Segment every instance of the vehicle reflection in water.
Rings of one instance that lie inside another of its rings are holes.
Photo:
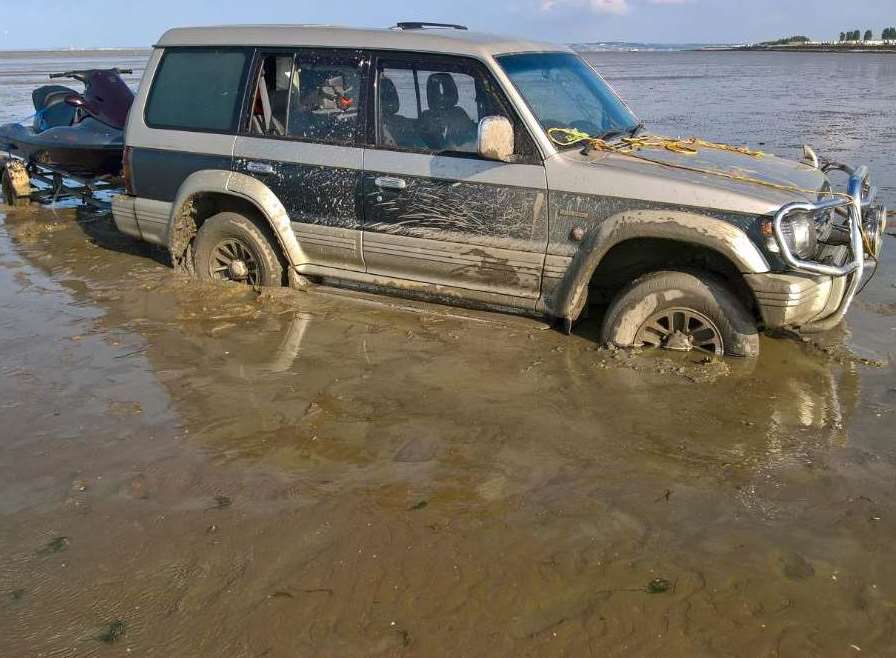
[[[260,311],[240,290],[203,292],[209,318],[196,317],[168,332],[145,352],[194,439],[230,458],[274,459],[280,466],[312,472],[323,464],[356,478],[358,464],[370,469],[370,485],[408,474],[379,468],[385,462],[447,465],[452,457],[467,456],[466,467],[477,473],[491,463],[494,470],[512,476],[504,485],[520,493],[533,484],[527,468],[538,469],[548,452],[556,462],[556,472],[600,453],[623,460],[631,449],[646,450],[688,473],[687,459],[749,471],[765,472],[803,462],[814,452],[847,445],[847,420],[856,403],[860,383],[854,367],[837,365],[791,341],[766,341],[764,357],[757,363],[702,364],[692,355],[649,354],[617,357],[596,349],[588,336],[566,338],[532,321],[333,291],[261,295],[268,307]],[[465,472],[452,470],[453,485],[464,486],[472,481]],[[528,465],[523,469],[500,463],[503,459]],[[490,443],[497,436],[501,451]]]

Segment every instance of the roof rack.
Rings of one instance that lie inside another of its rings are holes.
[[[460,30],[468,30],[467,26],[456,24],[439,23],[420,21],[411,21],[409,22],[398,22],[394,27],[394,29],[401,30],[419,30],[444,28]]]

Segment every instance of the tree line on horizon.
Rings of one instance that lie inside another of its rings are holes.
[[[864,37],[859,29],[840,33],[839,40],[841,42],[856,41],[870,41],[874,39],[873,31],[869,29],[864,32]],[[888,27],[883,30],[881,36],[882,41],[896,40],[896,27]]]

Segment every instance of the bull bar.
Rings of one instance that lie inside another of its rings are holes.
[[[773,234],[779,248],[781,257],[789,268],[800,272],[835,277],[849,276],[849,281],[840,304],[832,314],[802,327],[802,331],[827,331],[841,322],[855,297],[866,267],[865,254],[864,218],[866,211],[872,208],[878,192],[877,188],[869,185],[869,169],[865,166],[853,168],[841,164],[829,163],[823,168],[825,172],[832,170],[840,170],[850,175],[846,194],[839,194],[813,202],[796,202],[785,205],[778,210],[772,221]],[[801,259],[794,255],[784,236],[783,223],[790,214],[798,212],[816,213],[825,210],[838,210],[846,214],[849,232],[849,258],[841,265],[823,263]],[[880,214],[879,231],[883,233],[886,223],[886,208],[879,208],[875,211]],[[869,254],[876,258],[878,254]]]

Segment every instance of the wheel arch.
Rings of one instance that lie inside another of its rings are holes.
[[[192,241],[205,220],[218,212],[229,211],[258,217],[268,225],[275,236],[280,250],[290,269],[306,261],[300,245],[291,227],[287,211],[277,197],[264,183],[243,174],[220,170],[208,170],[193,173],[182,183],[171,209],[167,242],[172,262],[177,269],[192,271]]]
[[[678,211],[637,210],[624,212],[609,218],[587,233],[568,270],[549,309],[552,315],[570,324],[578,318],[588,303],[589,294],[604,275],[617,271],[620,262],[627,263],[637,254],[636,266],[629,271],[630,277],[617,283],[616,289],[647,271],[676,265],[687,266],[689,260],[707,260],[710,264],[709,270],[731,281],[735,291],[755,310],[755,298],[743,274],[769,272],[768,263],[757,247],[742,229],[724,220],[700,214]]]

